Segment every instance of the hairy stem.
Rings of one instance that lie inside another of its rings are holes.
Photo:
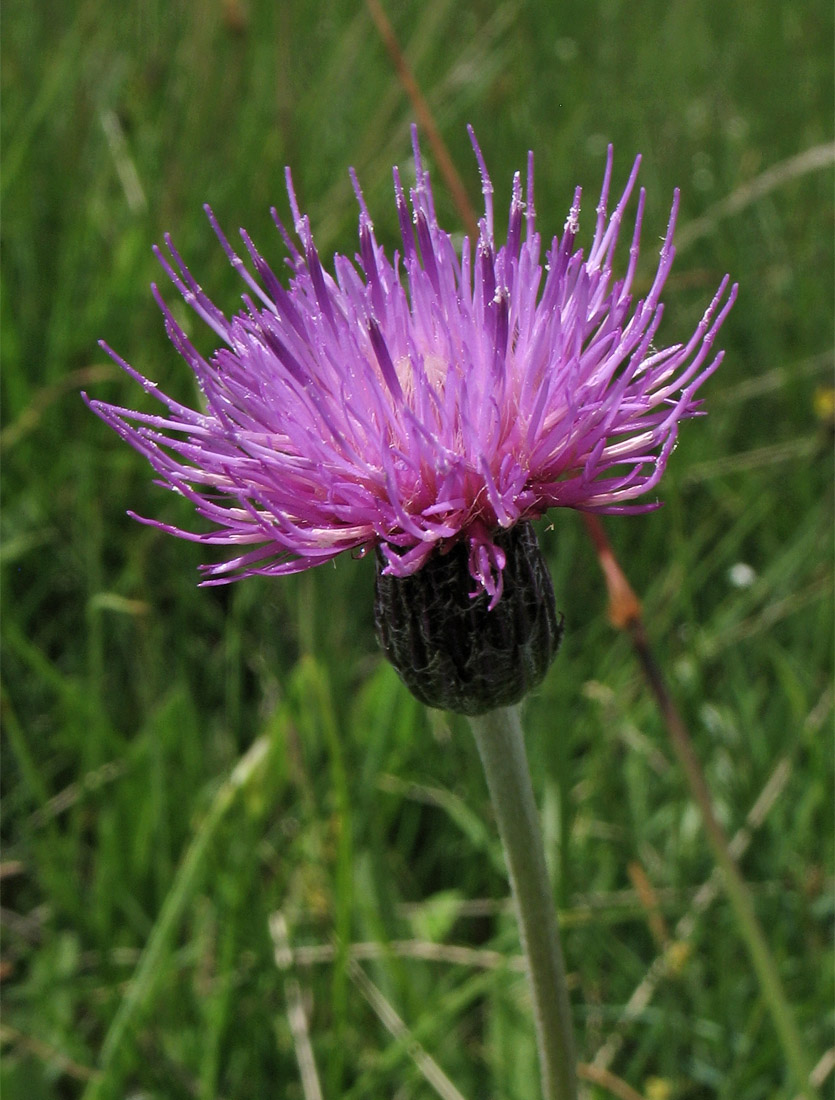
[[[517,708],[502,708],[470,720],[484,768],[505,854],[531,989],[545,1100],[575,1100],[577,1094],[575,1053],[563,958],[559,938],[555,907],[546,869],[541,831],[526,756],[522,729]]]

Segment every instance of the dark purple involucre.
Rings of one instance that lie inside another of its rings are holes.
[[[164,485],[189,499],[213,529],[197,534],[149,518],[143,521],[185,538],[230,548],[228,559],[202,567],[209,585],[255,574],[280,575],[309,568],[348,550],[380,549],[388,576],[405,577],[419,570],[434,552],[465,540],[475,595],[484,590],[494,607],[501,596],[505,556],[496,535],[561,505],[596,512],[650,511],[658,502],[636,500],[657,487],[675,443],[680,421],[699,413],[696,391],[722,360],[713,343],[737,293],[726,275],[690,340],[659,349],[654,343],[663,312],[661,293],[674,258],[673,233],[679,201],[676,191],[654,281],[644,299],[632,300],[645,196],[640,190],[627,270],[620,280],[613,277],[615,245],[640,166],[638,157],[614,213],[606,214],[613,160],[610,149],[589,253],[575,247],[581,205],[578,187],[561,237],[554,237],[544,259],[534,214],[533,157],[529,154],[526,189],[514,176],[506,241],[494,241],[492,186],[474,137],[486,208],[475,247],[465,238],[459,254],[436,220],[428,172],[424,170],[414,136],[415,185],[407,197],[396,168],[393,177],[404,252],[389,259],[377,243],[360,187],[352,174],[359,207],[359,251],[353,260],[335,255],[332,275],[320,264],[307,216],[300,213],[288,169],[287,188],[300,250],[273,213],[290,255],[293,275],[285,288],[241,229],[254,275],[233,251],[208,207],[207,218],[247,288],[243,310],[228,320],[201,289],[167,236],[168,259],[157,253],[166,273],[195,313],[214,330],[223,344],[208,361],[197,352],[154,286],[170,340],[196,376],[203,398],[198,410],[172,400],[108,348],[109,354],[167,409],[157,416],[93,400],[90,407],[150,461]]]

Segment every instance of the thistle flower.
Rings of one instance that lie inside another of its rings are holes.
[[[501,600],[507,559],[501,534],[556,507],[621,513],[651,510],[658,502],[646,498],[661,478],[682,421],[699,413],[696,391],[722,361],[711,346],[737,292],[726,277],[687,343],[655,346],[663,309],[660,296],[674,258],[673,233],[680,198],[675,195],[654,281],[643,299],[632,299],[645,197],[639,194],[628,263],[622,279],[613,277],[615,246],[640,166],[637,159],[614,211],[607,215],[613,156],[610,148],[589,252],[577,248],[581,193],[578,187],[562,234],[544,252],[535,221],[532,153],[524,192],[519,172],[513,179],[507,236],[497,247],[494,231],[492,184],[471,130],[486,205],[475,245],[465,238],[459,253],[436,219],[430,182],[413,132],[415,184],[407,193],[395,168],[395,196],[403,250],[390,260],[378,244],[359,184],[351,172],[359,208],[359,250],[353,261],[337,254],[330,274],[319,260],[307,215],[301,214],[288,169],[286,182],[298,246],[272,211],[290,257],[291,278],[286,288],[241,229],[252,271],[232,249],[208,206],[206,216],[246,287],[243,310],[228,319],[199,286],[167,235],[157,259],[188,305],[217,335],[222,345],[208,361],[195,348],[154,286],[170,341],[194,372],[203,397],[197,410],[171,399],[107,347],[108,354],[166,408],[161,416],[90,400],[91,408],[151,462],[162,484],[190,500],[212,529],[197,533],[153,519],[136,518],[183,538],[230,548],[228,560],[202,566],[206,585],[257,574],[276,576],[300,571],[349,551],[378,550],[383,575],[403,579],[422,569],[436,551],[465,553],[473,596],[484,594],[491,610]]]

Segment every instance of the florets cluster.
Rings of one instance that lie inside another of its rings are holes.
[[[581,190],[577,189],[563,232],[544,251],[535,221],[532,154],[524,190],[519,173],[514,176],[506,239],[496,245],[491,182],[474,138],[485,204],[476,244],[465,238],[459,252],[436,218],[430,182],[414,137],[415,184],[407,193],[396,168],[393,177],[403,250],[390,259],[379,245],[359,185],[352,173],[359,209],[359,251],[353,260],[337,254],[330,274],[320,262],[307,216],[301,214],[288,170],[287,187],[298,246],[272,211],[289,253],[292,275],[286,288],[242,229],[250,267],[235,253],[207,207],[209,222],[247,288],[242,311],[229,318],[205,295],[167,236],[168,257],[157,251],[164,270],[194,312],[215,332],[222,345],[209,360],[199,354],[154,286],[170,340],[195,374],[203,398],[197,410],[176,402],[111,351],[113,358],[167,409],[161,416],[90,400],[92,409],[147,458],[165,485],[190,500],[212,528],[199,534],[150,519],[142,519],[181,537],[229,548],[231,557],[202,567],[207,585],[255,574],[281,575],[309,568],[348,550],[379,550],[387,576],[406,577],[421,569],[433,553],[464,541],[474,595],[486,592],[491,608],[500,600],[506,559],[499,534],[556,506],[603,512],[648,511],[658,504],[644,498],[660,480],[683,419],[697,415],[696,391],[722,360],[711,347],[737,292],[726,276],[693,335],[685,344],[654,345],[663,310],[660,296],[674,258],[673,234],[679,200],[676,194],[653,283],[642,299],[632,297],[645,195],[640,190],[626,272],[616,280],[613,269],[616,242],[638,172],[638,158],[612,214],[606,212],[613,164],[610,148],[589,251],[577,247]]]

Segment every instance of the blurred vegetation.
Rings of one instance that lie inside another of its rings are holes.
[[[322,946],[296,965],[326,1098],[434,1097],[404,1038],[395,1041],[363,993],[348,945],[378,945],[359,965],[465,1097],[534,1100],[539,1080],[499,851],[475,748],[464,723],[416,705],[382,661],[372,634],[372,563],[350,559],[286,580],[197,589],[201,549],[130,521],[125,508],[189,524],[189,506],[154,486],[143,461],[86,411],[78,391],[136,407],[146,399],[96,347],[100,337],[179,399],[194,399],[194,380],[168,344],[147,284],[160,276],[150,248],[167,230],[214,301],[232,311],[241,291],[200,210],[209,201],[227,231],[244,224],[278,271],[283,253],[268,208],[287,213],[282,169],[289,164],[322,253],[355,250],[356,210],[346,169],[356,167],[382,243],[397,242],[390,166],[408,165],[411,110],[363,4],[238,0],[6,2],[2,43],[3,665],[3,1094],[6,1100],[79,1097],[240,1098],[304,1095],[268,918],[283,911],[293,948]],[[649,274],[675,185],[682,188],[681,230],[710,212],[707,230],[682,248],[667,289],[663,340],[689,334],[725,270],[741,282],[740,298],[721,335],[728,358],[704,391],[710,416],[684,428],[654,515],[607,520],[609,535],[645,605],[650,631],[696,742],[723,825],[733,835],[770,782],[772,794],[740,858],[814,1063],[832,1038],[832,380],[833,222],[831,166],[791,176],[728,215],[717,206],[771,168],[832,139],[832,5],[618,3],[614,0],[485,4],[389,4],[391,19],[475,202],[480,188],[464,125],[474,124],[494,181],[499,212],[529,148],[536,150],[538,216],[543,235],[561,231],[575,183],[586,187],[581,231],[589,237],[607,142],[616,144],[616,187],[640,150],[648,195],[642,272]],[[714,871],[695,812],[625,640],[607,625],[601,574],[578,517],[566,512],[540,525],[568,635],[556,665],[526,709],[529,746],[563,921],[580,1051],[648,1097],[768,1100],[793,1096],[774,1033],[726,901],[697,894]],[[623,1007],[661,955],[672,961],[640,1014],[626,1019]],[[493,949],[502,956],[411,957],[401,943]],[[258,737],[267,748],[236,794],[224,784]],[[110,1031],[127,994],[139,1000],[122,1033]],[[435,171],[440,221],[459,224]],[[185,325],[210,346],[169,288],[162,290]],[[637,864],[655,892],[655,909],[637,889]]]

